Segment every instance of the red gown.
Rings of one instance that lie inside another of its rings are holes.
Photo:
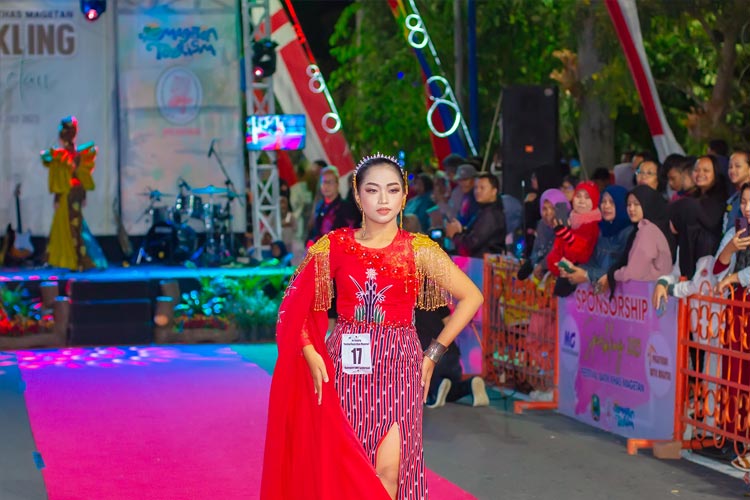
[[[280,309],[277,336],[279,355],[271,387],[261,499],[387,499],[388,495],[375,474],[374,465],[378,446],[392,425],[398,425],[401,443],[398,499],[422,499],[428,497],[422,456],[421,349],[413,323],[414,306],[430,309],[446,304],[448,299],[445,290],[452,260],[427,237],[401,231],[385,249],[368,249],[355,241],[353,229],[341,229],[331,233],[314,245],[288,288]],[[341,344],[345,333],[369,333],[373,373],[352,375],[343,372]],[[324,358],[331,381],[323,386],[323,405],[318,406],[308,367],[300,348],[310,342]],[[324,338],[332,289],[332,279],[336,281],[338,318],[337,327],[326,342]]]

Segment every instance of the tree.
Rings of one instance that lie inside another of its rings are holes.
[[[578,156],[589,171],[600,166],[612,166],[616,152],[628,149],[649,149],[653,146],[630,72],[602,0],[481,0],[477,2],[477,29],[481,136],[478,145],[485,146],[491,127],[495,104],[502,89],[509,84],[560,85],[560,131],[562,150],[567,156]],[[747,146],[750,127],[750,12],[744,0],[664,2],[660,0],[639,0],[638,7],[645,48],[667,118],[677,138],[690,153],[703,152],[707,137],[723,137],[733,144]],[[425,117],[425,95],[421,71],[412,51],[384,1],[360,0],[342,13],[331,41],[333,54],[341,65],[328,79],[337,96],[345,126],[355,152],[403,150],[421,162],[433,157]],[[415,0],[443,64],[443,75],[450,79],[455,70],[453,39],[453,2]],[[356,15],[363,21],[357,26]]]

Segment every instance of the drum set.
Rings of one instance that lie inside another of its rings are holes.
[[[239,197],[230,186],[223,188],[210,185],[198,188],[192,188],[181,178],[178,183],[178,193],[165,193],[158,190],[149,190],[140,194],[148,197],[149,202],[141,217],[148,217],[151,221],[151,226],[144,238],[135,261],[136,264],[157,262],[168,263],[181,263],[187,261],[192,261],[199,265],[220,265],[232,261],[234,245],[232,231],[232,202]],[[166,203],[169,199],[174,199],[173,203]]]

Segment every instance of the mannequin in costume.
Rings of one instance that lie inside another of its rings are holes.
[[[480,291],[440,247],[426,236],[402,231],[397,222],[406,200],[406,183],[397,159],[379,154],[360,161],[353,178],[355,199],[363,214],[362,229],[336,229],[313,244],[287,290],[280,308],[277,329],[279,355],[271,386],[261,498],[265,500],[297,499],[322,500],[414,500],[427,498],[422,442],[422,412],[434,366],[461,330],[469,323],[484,300]],[[415,306],[430,310],[447,304],[452,296],[458,302],[440,334],[423,354],[413,321]],[[338,319],[331,335],[326,339],[327,313],[336,282]]]
[[[100,248],[88,229],[82,215],[82,209],[85,204],[86,192],[94,189],[93,174],[97,149],[92,141],[77,147],[75,143],[78,123],[76,117],[70,116],[62,119],[59,128],[60,148],[52,148],[41,152],[41,159],[44,166],[48,168],[48,184],[50,193],[54,194],[55,210],[46,253],[46,260],[49,265],[74,270],[84,270],[96,267],[106,267],[106,261]]]

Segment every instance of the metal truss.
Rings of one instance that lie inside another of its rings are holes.
[[[250,182],[249,190],[251,196],[252,214],[253,250],[255,258],[261,259],[260,251],[263,245],[281,239],[281,220],[279,206],[280,191],[278,170],[276,163],[276,153],[272,151],[264,152],[248,151]],[[244,53],[244,71],[246,86],[246,116],[275,114],[275,102],[273,88],[273,76],[267,77],[257,82],[253,74],[253,41],[271,37],[271,13],[269,0],[241,0]]]

